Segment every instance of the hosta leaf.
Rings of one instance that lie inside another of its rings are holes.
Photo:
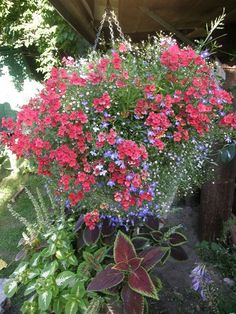
[[[144,237],[137,236],[137,237],[132,238],[132,242],[136,250],[140,250],[149,245],[149,239],[148,239]]]
[[[75,300],[71,300],[67,301],[65,308],[65,314],[77,314],[78,312],[79,307],[78,302],[74,301]]]
[[[136,252],[134,247],[131,241],[123,232],[119,231],[116,237],[115,243],[114,246],[114,254],[113,252],[115,263],[117,264],[121,262],[126,262],[126,263],[131,259],[136,257]]]
[[[75,273],[74,273],[70,271],[65,271],[61,273],[57,276],[56,280],[56,284],[59,286],[67,285],[75,279]]]
[[[186,243],[187,239],[182,233],[176,232],[172,234],[171,235],[169,241],[172,246],[178,246],[183,244]]]
[[[159,228],[159,218],[149,215],[149,217],[148,215],[145,221],[145,226],[152,230],[158,230]]]
[[[124,314],[143,314],[144,308],[144,297],[140,294],[134,291],[127,285],[125,285],[122,290],[121,292],[121,296],[123,301],[123,304]]]
[[[172,246],[170,255],[175,259],[180,261],[187,260],[188,258],[188,257],[185,251],[182,247],[173,247]]]
[[[94,230],[90,230],[90,229],[86,227],[83,232],[83,239],[86,245],[88,245],[95,244],[98,240],[100,235],[100,231],[97,225]]]
[[[122,282],[124,278],[124,274],[121,272],[114,269],[112,269],[112,265],[108,265],[106,269],[96,275],[96,276],[90,283],[87,289],[89,291],[102,291],[102,290],[111,288],[117,285]]]
[[[149,270],[153,268],[157,263],[161,261],[161,260],[165,254],[165,252],[160,249],[162,248],[158,247],[153,247],[149,249],[148,249],[140,254],[139,256],[143,258],[141,265],[144,269]]]
[[[50,305],[52,297],[52,292],[49,290],[45,291],[44,292],[39,294],[38,298],[38,302],[40,310],[47,311]]]
[[[75,232],[78,232],[82,226],[84,222],[84,215],[80,215],[80,216],[75,225]]]
[[[8,297],[10,298],[16,293],[17,289],[17,281],[13,280],[9,280],[5,283],[4,288],[4,292],[7,296]]]
[[[129,273],[128,280],[128,284],[131,289],[140,294],[144,296],[150,297],[156,299],[158,299],[155,287],[150,277],[144,268],[140,267],[138,269],[130,274]]]

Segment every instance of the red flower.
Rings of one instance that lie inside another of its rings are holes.
[[[111,101],[109,94],[106,92],[104,92],[102,96],[99,98],[95,98],[93,102],[93,106],[94,106],[96,112],[103,112],[105,110],[110,108],[111,106],[111,104],[110,99]]]
[[[99,212],[96,210],[91,211],[93,212],[88,213],[84,216],[84,220],[85,224],[90,230],[94,230],[96,225],[99,221]]]

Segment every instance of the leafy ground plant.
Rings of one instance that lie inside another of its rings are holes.
[[[139,313],[143,313],[144,307],[144,296],[158,300],[158,292],[149,274],[149,272],[162,258],[165,253],[158,247],[154,247],[143,253],[138,255],[131,240],[123,233],[119,231],[116,237],[114,248],[114,264],[110,264],[91,281],[88,287],[87,291],[102,291],[118,287],[117,291],[120,295],[122,300],[124,313],[128,314]]]
[[[19,265],[15,270],[6,284],[4,290],[8,297],[12,297],[22,285],[25,289],[24,296],[29,298],[24,303],[21,309],[22,313],[47,313],[51,311],[58,313],[74,314],[78,313],[86,313],[90,306],[90,302],[95,298],[95,294],[91,294],[86,292],[87,273],[81,272],[81,268],[72,245],[72,225],[71,221],[58,220],[50,227],[47,233],[41,235],[41,242],[42,248],[27,256]]]

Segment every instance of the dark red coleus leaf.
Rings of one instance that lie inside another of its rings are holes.
[[[116,239],[114,245],[114,259],[116,264],[118,264],[122,262],[126,262],[126,263],[131,259],[137,257],[135,249],[131,241],[123,232],[119,231],[116,237]]]
[[[129,267],[128,262],[121,262],[119,263],[114,265],[113,268],[114,269],[118,270],[119,271],[128,271],[129,269]]]
[[[117,301],[112,301],[114,302],[109,301],[105,306],[105,313],[103,314],[124,314],[123,306],[121,302],[116,300]]]
[[[143,258],[136,258],[138,257],[130,259],[128,262],[121,262],[117,264],[114,267],[113,265],[113,269],[115,269],[121,271],[130,271],[128,272],[134,271],[141,265],[142,259]]]
[[[77,221],[75,225],[75,232],[78,232],[82,226],[84,222],[84,215],[80,215],[80,216]]]
[[[139,236],[132,238],[132,242],[136,250],[140,250],[142,249],[149,244],[149,239],[148,239],[144,237]]]
[[[143,260],[141,264],[142,267],[148,271],[154,267],[157,263],[161,261],[161,260],[165,254],[165,251],[161,250],[161,248],[159,247],[153,247],[141,253],[139,256],[143,258]]]
[[[148,215],[145,221],[145,227],[146,225],[149,229],[154,230],[158,230],[159,228],[159,218],[149,215],[149,217]]]
[[[171,235],[169,240],[171,245],[174,246],[178,246],[183,244],[186,243],[187,240],[185,236],[182,234],[178,232],[176,232],[172,234]]]
[[[144,296],[150,297],[156,299],[158,299],[155,287],[150,277],[147,272],[143,267],[140,267],[133,272],[129,274],[128,279],[128,284],[131,289],[140,294]]]
[[[180,261],[187,260],[188,258],[188,257],[185,251],[182,247],[178,246],[180,247],[173,247],[172,246],[170,255],[175,259]]]
[[[163,251],[165,252],[163,258],[162,256],[161,263],[163,264],[167,261],[169,257],[171,252],[171,248],[169,247],[167,247],[162,249],[166,249]]]
[[[125,285],[122,290],[121,292],[121,296],[123,301],[123,304],[124,314],[143,314],[144,308],[144,297],[138,293],[134,291],[127,285]]]
[[[86,227],[83,232],[83,237],[85,244],[89,245],[92,244],[96,243],[99,238],[100,234],[100,230],[99,230],[98,226],[94,226],[96,227],[92,230],[90,230],[90,229]]]
[[[83,230],[79,230],[79,232],[77,234],[76,243],[76,247],[77,251],[79,251],[84,247],[85,243],[83,237]]]
[[[102,237],[102,240],[103,244],[107,245],[108,246],[113,245],[115,241],[115,234],[110,235],[105,237]]]
[[[112,235],[115,231],[116,229],[113,225],[112,227],[111,220],[106,218],[107,219],[103,219],[102,221],[102,225],[101,232],[104,237]]]
[[[130,271],[134,271],[138,269],[140,266],[143,260],[142,258],[136,258],[138,257],[134,258],[130,260],[129,259],[128,266],[129,264],[129,269]]]
[[[152,231],[151,234],[152,238],[156,241],[160,241],[162,239],[163,235],[164,234],[160,231]]]
[[[114,266],[112,265],[108,265],[106,269],[96,275],[95,277],[90,283],[87,289],[89,291],[102,291],[102,290],[111,288],[117,285],[123,281],[124,279],[124,274],[121,272],[112,268]]]

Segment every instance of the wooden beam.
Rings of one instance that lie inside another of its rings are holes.
[[[178,38],[185,43],[192,46],[193,44],[193,42],[183,35],[183,34],[170,24],[164,20],[159,16],[155,13],[145,7],[140,6],[139,9],[148,16],[158,23],[168,31],[174,34]]]

